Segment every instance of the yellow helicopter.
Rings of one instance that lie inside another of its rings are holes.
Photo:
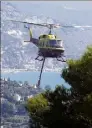
[[[26,42],[31,42],[37,46],[39,50],[38,53],[38,55],[36,59],[40,61],[45,60],[43,59],[48,57],[57,58],[58,61],[66,62],[65,61],[63,58],[65,49],[64,48],[63,44],[63,40],[58,39],[55,34],[54,36],[51,31],[52,28],[57,28],[59,27],[58,23],[57,25],[53,24],[39,24],[26,22],[18,21],[11,20],[11,21],[16,22],[22,23],[30,25],[40,26],[49,28],[49,33],[47,34],[40,35],[38,39],[37,38],[33,38],[32,35],[32,29],[29,27],[24,25],[24,27],[28,29],[29,31],[30,40],[28,41],[23,41]],[[40,56],[42,56],[42,59],[39,59]],[[61,60],[59,59],[60,57],[61,59]]]

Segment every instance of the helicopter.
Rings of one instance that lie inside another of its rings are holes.
[[[37,87],[41,87],[40,86],[41,77],[45,61],[45,59],[51,57],[51,58],[55,58],[58,60],[56,61],[66,62],[66,60],[64,60],[65,54],[64,56],[65,49],[63,45],[63,40],[62,40],[58,38],[57,37],[56,35],[52,34],[52,29],[55,28],[63,28],[61,27],[72,28],[70,27],[75,28],[81,28],[88,27],[88,28],[91,26],[75,26],[77,25],[73,26],[62,26],[59,24],[52,24],[42,23],[44,24],[33,23],[25,21],[23,22],[24,21],[8,20],[9,21],[21,23],[23,23],[25,28],[27,28],[29,32],[30,39],[23,42],[28,42],[32,43],[38,47],[38,55],[35,59],[35,60],[42,61],[43,61],[40,74],[39,79],[37,85]],[[25,25],[25,24],[30,25],[45,27],[49,29],[49,33],[47,34],[43,34],[41,35],[37,38],[33,38],[32,33],[32,31],[31,27]],[[42,57],[42,59],[38,59],[41,57]]]
[[[24,27],[28,29],[30,38],[30,40],[26,41],[23,42],[30,42],[37,46],[39,50],[38,52],[38,56],[34,59],[41,61],[45,60],[43,59],[49,57],[53,58],[57,58],[57,61],[66,62],[63,58],[64,56],[64,52],[65,50],[63,44],[63,40],[59,39],[58,39],[56,35],[52,34],[52,30],[53,28],[57,28],[60,26],[57,24],[39,24],[26,22],[18,21],[11,20],[11,21],[16,22],[28,24],[38,26],[47,27],[49,29],[49,33],[48,34],[44,34],[39,36],[37,40],[37,38],[33,38],[32,33],[32,29],[28,26],[24,25]],[[42,59],[39,59],[39,57],[42,57]],[[60,58],[62,59],[59,59]]]

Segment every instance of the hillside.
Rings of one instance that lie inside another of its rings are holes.
[[[23,83],[21,81],[17,82],[19,81],[12,81],[9,79],[2,79],[0,80],[1,86],[1,126],[4,126],[4,128],[9,128],[7,127],[11,128],[15,127],[16,128],[20,127],[21,128],[27,128],[28,126],[29,117],[27,111],[25,109],[25,104],[28,98],[31,97],[32,97],[37,94],[43,91],[40,89],[35,88],[35,86],[28,85],[30,84],[26,81]]]

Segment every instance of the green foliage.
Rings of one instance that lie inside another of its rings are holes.
[[[87,48],[87,50],[83,56],[78,60],[69,60],[68,63],[69,67],[68,69],[64,69],[62,75],[65,80],[72,86],[72,88],[82,95],[88,94],[92,92],[92,46],[91,46]]]
[[[70,127],[73,128],[91,128],[92,126],[92,83],[92,46],[90,46],[84,54],[79,60],[70,60],[67,62],[69,67],[63,70],[62,75],[65,80],[71,85],[71,89],[67,89],[63,86],[57,86],[53,92],[51,89],[47,89],[44,93],[38,95],[28,100],[27,105],[27,110],[29,111],[30,115],[36,123],[35,127],[38,127],[36,128],[43,126],[43,128],[47,127],[48,128],[61,128],[59,127],[66,128]]]
[[[26,105],[26,109],[30,112],[30,114],[34,120],[39,121],[41,121],[43,117],[42,112],[46,110],[47,109],[47,105],[48,103],[46,98],[41,94],[40,94],[38,95],[37,95],[33,98],[29,99]]]
[[[88,117],[91,121],[92,117],[92,109],[91,111],[92,105],[92,46],[89,46],[84,54],[79,60],[69,60],[68,63],[69,67],[68,69],[64,69],[62,75],[65,80],[70,84],[74,94],[75,91],[76,93],[76,97],[77,95],[76,99],[79,99],[79,103],[78,103],[76,108],[77,113],[81,113],[86,117]],[[75,105],[76,107],[76,104]]]
[[[40,94],[38,95],[37,95],[33,98],[29,99],[28,102],[29,104],[28,109],[32,110],[33,112],[37,112],[37,110],[40,111],[38,110],[45,108],[43,107],[47,106],[47,100],[42,96],[44,95]]]

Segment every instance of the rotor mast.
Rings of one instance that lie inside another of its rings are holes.
[[[50,28],[48,29],[50,29],[49,34],[51,34],[51,32],[52,26],[50,24]]]

